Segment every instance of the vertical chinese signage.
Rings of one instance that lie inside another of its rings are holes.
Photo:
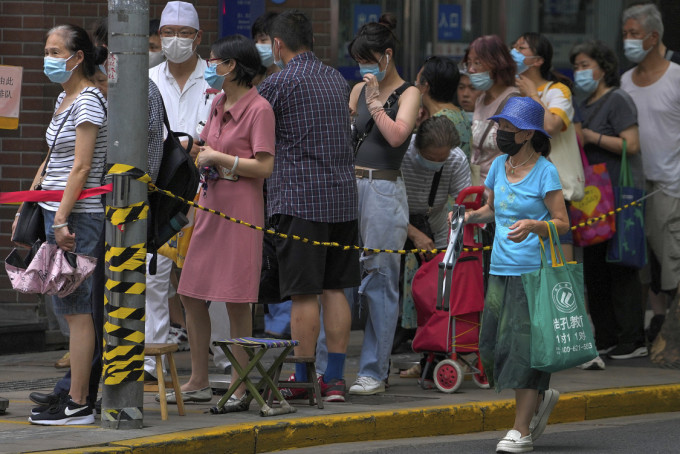
[[[462,37],[462,9],[460,5],[440,4],[438,10],[438,41],[460,41]]]
[[[17,129],[19,122],[20,98],[22,75],[23,68],[21,67],[0,65],[0,129]]]

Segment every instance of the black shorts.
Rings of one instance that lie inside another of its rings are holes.
[[[290,238],[285,239],[276,237],[276,251],[279,264],[279,282],[282,300],[294,295],[322,294],[323,290],[351,288],[360,285],[359,250],[344,250],[338,247],[317,246]],[[273,225],[278,232],[322,242],[333,242],[343,245],[358,245],[358,220],[345,222],[331,223],[309,221],[293,216],[281,214],[273,218]]]

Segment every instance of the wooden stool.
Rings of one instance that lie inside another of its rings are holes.
[[[144,356],[155,356],[158,385],[157,386],[161,407],[161,414],[162,420],[167,420],[168,416],[166,392],[166,385],[172,386],[174,390],[178,409],[178,414],[182,416],[185,414],[183,401],[178,377],[174,360],[173,353],[178,350],[178,345],[174,343],[145,343]],[[171,376],[171,382],[166,382],[163,372],[162,355],[166,357]],[[145,391],[147,390],[145,385]]]
[[[315,403],[314,400],[316,396],[316,403],[319,409],[323,409],[323,399],[321,395],[320,386],[317,378],[315,364],[315,356],[289,356],[284,359],[283,363],[291,364],[302,363],[306,364],[307,375],[308,381],[304,382],[298,382],[280,381],[280,376],[282,365],[278,368],[274,381],[281,387],[299,389],[309,389],[309,405],[314,407]],[[273,398],[274,397],[270,395],[269,399],[270,403]]]

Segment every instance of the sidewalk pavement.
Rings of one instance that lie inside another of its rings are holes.
[[[326,403],[323,410],[308,405],[307,401],[294,401],[297,413],[265,418],[259,416],[257,403],[253,402],[248,412],[213,415],[208,412],[220,397],[214,396],[212,403],[186,405],[186,416],[178,416],[175,406],[169,406],[169,419],[161,421],[159,404],[154,401],[154,393],[144,394],[144,428],[137,430],[113,430],[100,428],[98,416],[95,425],[55,427],[30,425],[27,420],[32,406],[27,394],[35,390],[49,392],[63,371],[54,368],[53,363],[63,355],[63,351],[0,356],[0,396],[10,400],[6,413],[0,416],[0,452],[117,453],[211,453],[216,452],[257,453],[341,442],[444,435],[508,429],[514,420],[514,395],[512,391],[497,392],[478,388],[472,380],[466,380],[455,394],[444,394],[436,390],[422,390],[413,379],[400,379],[394,366],[389,381],[390,386],[385,394],[373,396],[349,396],[346,403]],[[603,371],[568,370],[553,375],[551,386],[561,391],[561,397],[550,419],[551,424],[650,413],[680,411],[680,371],[655,368],[647,357],[628,360],[606,360],[607,368]],[[345,376],[349,387],[356,376],[363,332],[352,331]],[[175,353],[181,381],[189,376],[190,352]],[[418,360],[419,354],[393,354],[393,365],[406,365]]]

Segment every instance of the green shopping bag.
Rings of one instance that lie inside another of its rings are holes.
[[[574,367],[593,359],[598,355],[584,302],[583,264],[565,263],[564,257],[556,228],[552,222],[548,222],[550,247],[552,266],[547,263],[545,247],[541,238],[541,266],[539,270],[521,275],[527,297],[531,324],[531,368],[550,373]]]

